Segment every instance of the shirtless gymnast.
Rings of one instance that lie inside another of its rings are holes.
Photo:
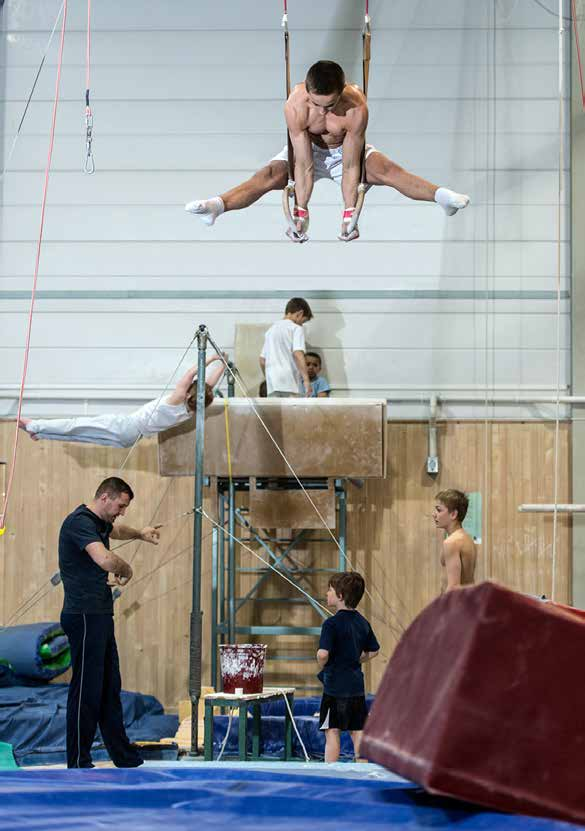
[[[441,562],[442,570],[441,591],[445,592],[474,583],[475,570],[477,554],[473,538],[461,527],[468,508],[468,498],[463,492],[449,488],[437,494],[435,507],[433,511],[433,519],[437,528],[441,529],[446,534],[442,547]]]
[[[358,86],[347,84],[342,67],[331,61],[319,61],[309,69],[304,83],[295,86],[285,105],[285,117],[294,153],[294,170],[296,203],[293,215],[297,230],[296,234],[289,229],[286,233],[293,242],[305,242],[309,219],[308,207],[314,182],[326,178],[341,184],[344,206],[339,239],[349,241],[359,237],[357,226],[351,234],[347,233],[355,209],[368,116],[367,100]],[[405,170],[371,145],[365,144],[366,184],[393,187],[408,198],[439,203],[450,217],[469,204],[469,196],[435,185]],[[247,208],[269,191],[284,189],[288,181],[288,152],[286,147],[248,180],[225,193],[208,199],[189,202],[185,207],[188,212],[198,215],[206,225],[213,225],[221,213]]]

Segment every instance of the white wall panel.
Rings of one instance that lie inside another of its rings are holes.
[[[438,389],[444,384],[465,387],[472,377],[478,384],[485,384],[483,355],[470,350],[452,349],[435,346],[431,349],[377,349],[374,356],[370,350],[320,348],[329,382],[335,387],[368,384],[380,389],[388,386],[429,385]],[[67,371],[68,383],[88,386],[114,381],[132,388],[138,377],[142,383],[164,386],[181,355],[182,349],[157,347],[156,351],[149,347],[142,349],[133,347],[120,350],[97,348],[70,349],[56,348],[31,349],[29,375],[30,385],[46,383],[48,377],[54,377],[55,369],[64,366]],[[489,377],[489,386],[521,384],[529,387],[550,383],[556,371],[556,354],[554,350],[502,350],[493,354],[494,375]],[[18,371],[21,363],[20,350],[2,350],[3,363],[9,371]],[[562,352],[563,371],[566,371],[567,353]],[[194,353],[191,365],[197,361]]]
[[[194,173],[171,171],[131,171],[113,172],[100,170],[98,175],[91,177],[83,176],[80,170],[68,172],[52,172],[47,204],[55,206],[96,206],[134,205],[182,208],[185,199],[196,192],[202,195],[222,193],[232,187],[236,178],[244,179],[253,171],[212,171],[198,170]],[[442,180],[449,181],[456,175],[458,185],[464,191],[473,191],[473,207],[485,204],[528,206],[557,204],[558,184],[558,171],[501,171],[495,178],[486,174],[456,170],[451,175],[441,170]],[[40,204],[42,189],[42,171],[7,174],[1,194],[2,204],[12,207],[36,205]],[[399,204],[404,208],[419,208],[418,204],[409,202],[393,188],[373,187],[368,193],[364,220],[368,216],[370,206]],[[316,184],[311,206],[340,205],[340,190],[327,182]],[[281,192],[268,193],[261,201],[260,206],[281,206]]]
[[[129,332],[133,326],[132,319],[154,314],[177,319],[185,315],[188,321],[185,345],[190,338],[193,327],[211,317],[217,322],[220,315],[222,332],[227,332],[224,345],[229,345],[233,337],[232,330],[240,316],[246,322],[275,320],[282,316],[289,293],[271,290],[250,292],[243,289],[241,280],[238,287],[217,297],[207,291],[191,292],[187,290],[175,292],[139,290],[121,292],[121,296],[102,292],[60,292],[48,299],[41,294],[37,315],[39,319],[57,314],[71,315],[90,314],[110,328],[120,325],[121,316],[127,317]],[[357,305],[355,297],[355,286],[346,285],[345,292],[338,289],[304,293],[317,317],[342,315],[351,323],[355,315],[379,314],[388,316],[388,322],[403,316],[421,317],[431,332],[443,316],[456,315],[459,320],[467,316],[473,317],[480,333],[489,332],[488,347],[496,326],[496,316],[502,316],[501,327],[512,326],[510,320],[515,317],[539,318],[556,327],[556,302],[554,289],[542,293],[551,299],[543,299],[536,291],[527,297],[522,291],[503,292],[497,299],[487,300],[481,291],[469,292],[469,299],[460,299],[463,292],[455,290],[419,291],[406,290],[395,296],[382,290],[364,291]],[[27,314],[29,309],[28,292],[21,292],[21,300],[4,300],[3,326],[8,330],[12,314]],[[569,301],[565,298],[561,303],[561,324],[564,332]],[[44,325],[49,328],[46,343],[57,337],[48,318]],[[314,346],[319,346],[320,340],[313,339]],[[152,340],[153,332],[148,329],[147,334]],[[480,348],[486,346],[485,335]],[[553,338],[556,328],[548,334]]]
[[[494,76],[489,67],[476,66],[473,71],[462,72],[463,61],[454,65],[377,66],[370,78],[369,97],[402,100],[436,97],[446,99],[486,98],[493,79],[502,98],[554,98],[559,87],[555,75],[556,64],[516,65],[499,66]],[[235,82],[234,64],[215,66],[199,64],[190,67],[187,73],[179,67],[150,65],[97,66],[92,71],[92,89],[96,89],[96,99],[152,101],[169,99],[183,101],[242,100],[241,84]],[[246,68],[246,94],[262,100],[282,99],[284,78],[274,65],[256,63]],[[8,100],[21,100],[31,87],[31,73],[29,68],[15,67],[6,73],[5,96]],[[85,69],[80,66],[64,68],[60,86],[64,99],[83,99],[85,88]],[[52,99],[55,87],[55,73],[48,70],[39,77],[36,94],[38,99]],[[348,80],[359,82],[361,76],[361,62],[344,66]],[[308,66],[292,64],[291,80],[294,85],[304,79]]]
[[[159,136],[146,134],[94,137],[93,150],[98,170],[178,170],[182,171],[205,170],[253,170],[266,164],[283,149],[285,135],[258,134],[249,136],[237,133],[203,135],[195,133],[190,135]],[[486,135],[474,136],[469,134],[397,135],[379,132],[374,128],[368,132],[368,142],[413,173],[420,171],[434,179],[444,179],[446,169],[457,180],[461,169],[489,173],[490,153],[495,152],[498,170],[515,170],[527,167],[535,171],[555,169],[558,165],[558,139],[552,132],[527,135],[502,134],[498,137],[492,152]],[[29,170],[45,171],[48,141],[45,136],[21,136],[11,160],[10,171]],[[67,135],[60,138],[53,152],[53,170],[58,171],[81,171],[85,150],[84,136],[75,137]],[[432,166],[429,165],[429,145],[433,148]],[[11,148],[6,142],[5,158]],[[241,179],[234,176],[234,185]],[[456,180],[450,185],[460,187]]]
[[[104,238],[104,228],[108,228],[108,238],[112,241],[148,241],[154,238],[163,241],[209,240],[212,234],[214,241],[238,241],[243,233],[249,242],[280,237],[284,226],[281,206],[257,205],[240,214],[233,213],[221,218],[212,230],[178,206],[152,207],[123,206],[82,208],[54,206],[46,220],[44,237],[46,241],[98,241]],[[369,240],[418,241],[467,240],[474,230],[479,210],[449,219],[438,205],[422,203],[418,205],[409,204],[405,211],[400,205],[385,206],[369,205],[360,224],[364,237]],[[495,220],[496,233],[501,240],[520,240],[528,236],[535,241],[554,240],[556,235],[556,206],[503,206],[498,208]],[[14,208],[4,212],[0,233],[6,241],[23,241],[34,239],[38,232],[38,208]],[[312,211],[309,233],[312,241],[335,239],[340,230],[342,204],[339,200],[337,217],[332,210]]]
[[[315,308],[315,318],[306,328],[306,340],[322,348],[367,349],[431,349],[437,344],[440,348],[482,350],[485,340],[484,313],[452,313],[446,309],[438,314],[403,313],[401,305],[392,310],[389,304],[384,311],[365,313],[347,311],[343,313]],[[193,312],[180,312],[170,315],[152,310],[135,314],[111,312],[108,317],[107,337],[108,349],[124,350],[130,341],[136,348],[151,349],[155,332],[157,347],[181,349],[192,339],[195,326]],[[103,314],[78,310],[68,314],[64,312],[42,313],[44,320],[33,330],[32,345],[36,348],[61,348],[66,349],[101,348],[105,338]],[[553,350],[556,346],[556,321],[553,314],[495,314],[490,319],[498,349],[540,349]],[[282,314],[282,305],[271,301],[272,310],[263,311],[255,303],[256,309],[226,311],[209,309],[208,303],[201,304],[201,312],[218,343],[225,347],[233,347],[234,327],[236,320],[245,323],[271,323]],[[8,343],[17,343],[22,336],[27,316],[23,313],[8,316],[3,332]],[[566,322],[563,318],[562,344],[565,349],[569,347]]]
[[[273,0],[256,0],[253,6],[242,6],[233,2],[215,3],[210,0],[201,0],[197,4],[178,2],[163,6],[155,0],[133,0],[120,6],[116,0],[103,0],[93,25],[96,30],[143,31],[173,30],[177,29],[254,31],[275,28],[280,24],[281,8],[276,9]],[[466,0],[444,0],[438,5],[435,0],[422,0],[389,4],[384,0],[372,0],[370,11],[379,28],[450,29],[489,29],[492,24],[490,4],[471,4]],[[332,32],[346,28],[359,29],[363,21],[363,6],[351,0],[342,0],[332,3],[315,4],[313,0],[296,0],[294,17],[291,10],[291,22],[305,29]],[[57,0],[39,5],[8,0],[0,25],[5,30],[26,31],[51,28],[60,4]],[[555,15],[530,0],[503,0],[498,5],[498,23],[507,27],[554,29],[556,25]],[[86,9],[81,5],[70,5],[69,27],[85,30]]]
[[[280,21],[275,15],[271,29],[251,31],[242,30],[204,31],[191,30],[129,31],[101,31],[96,28],[101,15],[99,6],[94,11],[94,29],[92,39],[92,65],[99,66],[115,64],[122,66],[149,63],[155,53],[160,65],[188,68],[194,65],[223,66],[227,55],[237,55],[239,65],[245,67],[260,63],[282,67],[282,35],[278,25]],[[489,33],[482,29],[435,28],[431,39],[427,30],[385,28],[379,27],[376,14],[374,52],[376,67],[387,65],[433,66],[454,64],[454,57],[465,59],[468,66],[491,65],[493,45]],[[548,29],[499,29],[495,44],[497,65],[535,64],[535,54],[543,64],[554,64],[558,58],[555,27]],[[0,57],[0,64],[12,68],[33,66],[46,47],[49,34],[23,31],[2,34],[4,48]],[[322,56],[331,47],[330,32],[312,31],[291,22],[290,35],[295,65],[304,67]],[[361,40],[358,27],[353,30],[336,30],[335,35],[335,55],[340,64],[360,61]],[[81,66],[85,60],[85,32],[69,28],[63,62],[67,66]],[[55,66],[57,49],[54,43],[48,54],[46,65]]]
[[[393,190],[375,187],[368,195],[360,242],[345,246],[335,240],[342,197],[330,182],[315,188],[309,245],[292,247],[284,237],[279,194],[269,194],[250,211],[222,217],[212,230],[183,212],[184,201],[225,191],[267,161],[284,144],[281,8],[271,0],[256,0],[254,4],[140,0],[101,0],[93,8],[92,83],[96,176],[83,177],[85,7],[70,3],[62,88],[41,264],[29,381],[40,388],[83,384],[87,410],[100,408],[99,386],[120,384],[120,406],[125,406],[124,389],[163,385],[198,323],[205,319],[222,346],[232,347],[236,322],[267,322],[281,315],[286,296],[309,293],[316,316],[307,331],[308,341],[323,354],[331,382],[348,390],[427,388],[553,389],[556,378],[556,292],[558,164],[557,19],[534,0],[499,0],[498,4],[451,0],[370,0],[373,28],[369,140],[395,160],[424,177],[471,194],[472,206],[449,220],[437,206],[412,203]],[[57,56],[55,37],[7,173],[0,181],[0,386],[18,383],[35,250]],[[6,159],[60,2],[5,1],[0,17],[0,157]],[[301,79],[310,63],[324,56],[341,61],[349,78],[360,78],[362,5],[351,0],[322,3],[296,0],[290,11],[293,80]],[[570,242],[565,208],[561,233],[561,342],[565,384],[569,340]],[[47,401],[34,411],[68,412],[67,401]],[[10,399],[2,398],[0,414],[12,412]]]
[[[558,103],[555,99],[495,101],[488,111],[485,100],[455,100],[427,98],[391,101],[380,99],[370,101],[370,126],[379,133],[387,132],[393,136],[406,133],[454,136],[465,134],[465,140],[477,142],[482,134],[491,133],[494,120],[498,130],[516,134],[548,133],[557,135]],[[96,89],[93,96],[94,124],[97,135],[122,136],[229,133],[248,134],[268,134],[281,137],[285,134],[282,123],[283,101],[277,99],[268,101],[242,100],[223,102],[212,108],[205,102],[193,97],[188,106],[182,101],[165,100],[156,102],[157,118],[153,119],[152,110],[141,101],[105,101]],[[71,101],[61,100],[56,135],[78,135],[84,131],[84,104],[79,96]],[[39,101],[35,98],[30,105],[27,117],[22,127],[22,135],[46,136],[45,126],[50,123],[52,105],[50,101]],[[25,100],[5,102],[3,128],[8,140],[16,132],[24,110]]]
[[[279,277],[278,287],[284,290],[294,290],[299,281],[310,279],[314,288],[320,288],[341,277],[364,274],[392,279],[386,288],[400,287],[412,276],[502,277],[553,278],[556,273],[556,243],[530,241],[485,243],[485,222],[480,242],[369,242],[365,238],[349,246],[333,240],[326,242],[311,242],[303,246],[295,246],[287,242],[282,231],[272,241],[254,242],[215,243],[212,232],[207,242],[144,242],[137,246],[134,242],[66,243],[47,242],[43,246],[41,269],[43,277],[71,275],[76,278],[89,274],[91,278],[124,275],[140,277],[165,275],[190,277],[201,275],[214,278],[214,283],[205,287],[220,290],[225,276],[246,278],[246,288],[253,288],[247,278]],[[28,277],[32,271],[36,247],[34,243],[0,242],[0,267],[3,274]],[[569,250],[566,244],[562,246],[562,272],[567,275]]]

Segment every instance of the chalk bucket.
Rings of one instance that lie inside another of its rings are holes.
[[[266,651],[266,644],[225,644],[220,646],[220,663],[223,691],[227,693],[255,694],[263,692],[263,676]]]

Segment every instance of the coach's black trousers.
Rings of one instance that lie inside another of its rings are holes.
[[[69,768],[82,768],[92,766],[91,749],[98,725],[105,745],[112,760],[117,767],[136,767],[143,761],[137,748],[131,744],[125,732],[120,694],[121,682],[118,653],[114,633],[113,615],[104,614],[79,614],[61,613],[61,624],[69,640],[72,660],[72,677],[69,688],[67,707],[67,764]]]

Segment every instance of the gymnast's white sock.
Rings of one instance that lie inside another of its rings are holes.
[[[436,203],[440,204],[448,216],[454,215],[458,210],[463,209],[470,203],[470,197],[464,194],[460,194],[443,187],[439,187],[436,192],[434,198]]]
[[[218,196],[205,200],[197,200],[190,202],[185,205],[185,211],[198,215],[205,224],[211,226],[215,223],[216,219],[224,212],[225,208],[222,198]]]

